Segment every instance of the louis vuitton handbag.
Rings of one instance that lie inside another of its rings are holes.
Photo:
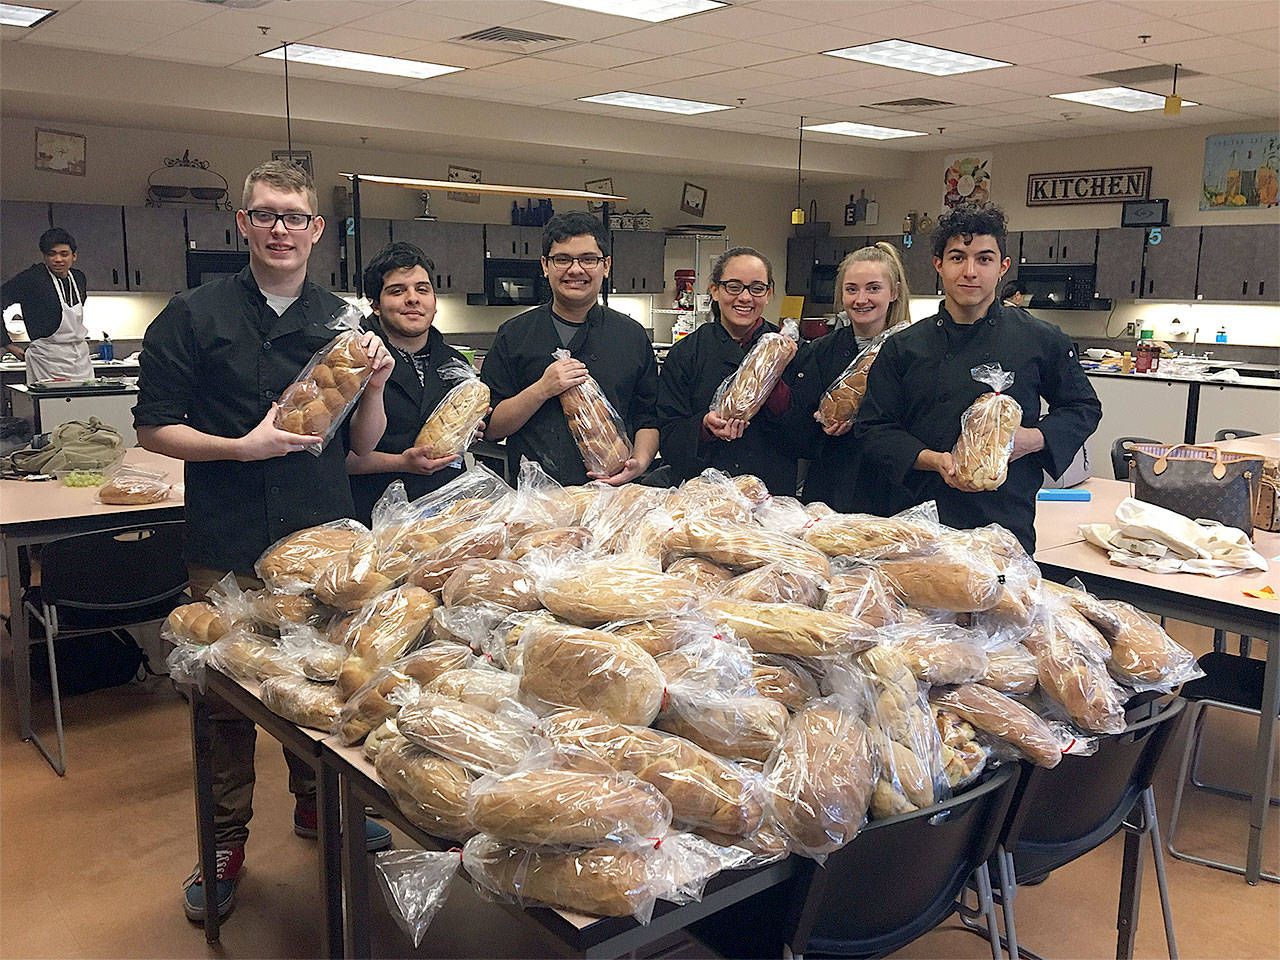
[[[1227,526],[1240,529],[1252,538],[1254,509],[1258,499],[1263,463],[1262,457],[1235,453],[1208,446],[1130,443],[1124,446],[1134,454],[1130,475],[1136,499],[1166,508],[1189,518],[1212,520]]]

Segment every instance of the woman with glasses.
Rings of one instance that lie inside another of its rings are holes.
[[[761,477],[774,495],[795,495],[798,463],[779,415],[788,407],[790,389],[781,382],[754,420],[723,420],[710,407],[716,388],[735,370],[762,335],[779,329],[761,316],[773,293],[773,270],[767,257],[751,247],[737,247],[728,250],[712,264],[710,286],[712,320],[672,345],[660,373],[658,396],[660,448],[664,461],[672,464],[677,482],[689,479],[711,466],[733,475],[747,473]]]
[[[851,252],[837,268],[835,298],[843,306],[834,331],[805,345],[792,367],[792,406],[788,416],[796,434],[807,437],[803,453],[810,459],[802,494],[806,502],[823,501],[839,512],[884,513],[892,509],[892,490],[875,470],[863,469],[859,446],[850,433],[853,420],[823,427],[815,420],[822,395],[864,350],[879,347],[877,338],[887,330],[909,320],[909,291],[900,257],[893,245],[883,242]]]

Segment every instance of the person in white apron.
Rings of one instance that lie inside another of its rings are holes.
[[[24,350],[28,383],[54,378],[81,380],[93,378],[93,370],[86,339],[87,334],[84,319],[85,282],[84,273],[71,268],[77,257],[75,239],[62,228],[52,228],[41,236],[39,243],[44,263],[33,264],[3,285],[3,303],[6,308],[11,304],[18,303],[29,340]],[[3,337],[7,347],[9,339],[7,328]]]

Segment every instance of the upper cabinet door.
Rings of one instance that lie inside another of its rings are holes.
[[[483,225],[474,223],[459,223],[438,221],[398,220],[392,223],[393,240],[408,242],[418,246],[432,262],[435,268],[430,281],[438,294],[451,294],[483,291]]]
[[[1142,298],[1160,300],[1193,300],[1196,294],[1196,268],[1200,244],[1200,227],[1166,227],[1146,230],[1146,249],[1142,291]]]
[[[1057,262],[1058,240],[1058,230],[1037,230],[1035,231],[1022,231],[1022,237],[1020,255],[1020,262],[1027,263],[1048,263]]]
[[[1076,230],[1058,230],[1057,251],[1057,262],[1073,264],[1094,263],[1096,243],[1098,234],[1097,229],[1080,229]]]
[[[1099,297],[1115,300],[1133,300],[1138,298],[1142,275],[1142,265],[1145,236],[1145,230],[1132,228],[1113,228],[1098,231],[1095,291]]]
[[[485,229],[485,257],[498,259],[541,260],[541,245],[542,227],[537,227],[496,224],[486,224]]]
[[[642,231],[638,232],[616,231],[611,234],[611,249],[610,290],[619,293],[660,293],[664,286],[664,263],[665,235],[657,232]]]
[[[1251,286],[1250,298],[1273,303],[1280,300],[1280,224],[1264,224],[1253,227],[1256,233],[1254,282]]]
[[[24,202],[6,201],[0,204],[0,279],[7,280],[41,259],[38,243],[40,236],[51,227],[50,206],[48,202]]]
[[[222,210],[188,208],[186,212],[187,230],[187,245],[189,249],[205,251],[232,251],[241,248],[234,212]]]
[[[159,292],[170,294],[186,289],[185,233],[183,212],[180,208],[125,207],[124,214],[129,276],[128,285],[129,290]]]
[[[323,288],[332,292],[342,292],[350,287],[344,285],[344,277],[342,273],[342,256],[346,244],[344,234],[347,218],[335,218],[335,220],[326,220],[324,230],[320,238],[312,247],[307,266],[307,273],[310,280]],[[367,238],[362,237],[363,249],[370,252],[365,254],[366,263],[379,247],[371,247]]]
[[[128,287],[126,272],[123,215],[121,206],[92,204],[56,204],[52,205],[53,225],[67,229],[77,240],[77,268],[84,271],[89,291],[125,291]]]

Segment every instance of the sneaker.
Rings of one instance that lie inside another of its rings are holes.
[[[235,891],[244,861],[244,849],[242,845],[218,848],[216,852],[216,900],[217,914],[220,919],[227,916],[232,911]],[[205,892],[199,863],[184,883],[184,913],[191,922],[202,923],[205,918]]]
[[[315,839],[318,835],[318,819],[316,807],[299,802],[295,804],[293,828],[296,835],[309,839]],[[392,839],[390,831],[385,827],[366,817],[365,822],[365,838],[367,851],[372,852],[383,850],[391,845]]]

